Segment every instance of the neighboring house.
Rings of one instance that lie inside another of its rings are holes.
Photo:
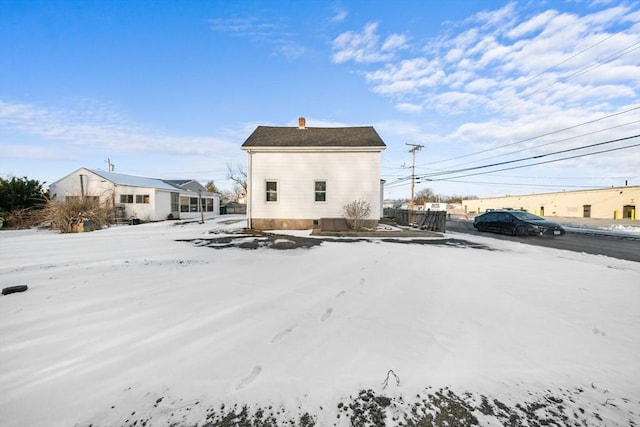
[[[62,201],[70,197],[81,197],[90,198],[120,213],[120,219],[126,219],[134,217],[144,221],[159,221],[171,218],[178,219],[198,219],[218,216],[220,211],[220,198],[218,194],[206,192],[205,188],[194,180],[186,180],[172,181],[142,177],[85,168],[81,168],[51,184],[48,189],[51,197]]]
[[[257,229],[310,229],[317,226],[321,218],[343,218],[343,207],[354,200],[364,199],[371,205],[371,212],[364,222],[365,226],[376,226],[382,214],[382,188],[383,182],[380,178],[381,152],[387,147],[373,127],[322,128],[306,127],[305,118],[299,118],[299,127],[276,127],[258,126],[241,147],[248,154],[247,181],[248,194],[247,203],[247,214],[249,227]]]

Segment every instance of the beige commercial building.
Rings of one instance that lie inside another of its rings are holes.
[[[462,203],[465,214],[477,214],[493,209],[513,209],[524,210],[542,216],[552,216],[584,218],[623,219],[636,220],[636,208],[640,200],[640,186],[625,186],[597,189],[511,196],[491,198],[484,198],[463,200]]]

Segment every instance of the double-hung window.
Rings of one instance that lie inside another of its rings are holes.
[[[323,181],[315,181],[315,202],[326,202],[326,181],[322,180]]]
[[[278,188],[277,190],[278,185],[277,181],[266,181],[266,201],[269,202],[277,202],[278,198]]]

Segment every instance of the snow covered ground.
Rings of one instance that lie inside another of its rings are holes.
[[[578,223],[574,224],[569,223],[562,226],[569,232],[582,233],[599,234],[613,236],[640,238],[640,226],[635,226],[615,224],[610,224],[606,226],[599,226],[587,225]]]
[[[348,425],[348,416],[339,417],[339,403],[365,389],[406,402],[443,387],[476,400],[484,395],[509,405],[562,397],[562,406],[570,418],[596,425],[640,425],[640,263],[533,246],[486,237],[450,233],[433,244],[402,244],[371,239],[359,242],[328,242],[306,249],[277,250],[265,247],[252,250],[205,240],[229,236],[251,241],[233,234],[246,224],[237,217],[225,217],[202,224],[175,225],[169,222],[112,228],[90,233],[64,235],[38,230],[0,232],[0,287],[28,284],[29,291],[0,297],[0,426],[84,426],[202,424],[211,408],[236,404],[274,409],[276,419],[309,412],[318,425]],[[482,425],[501,425],[495,416],[474,412]]]

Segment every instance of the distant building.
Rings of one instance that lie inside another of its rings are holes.
[[[119,219],[137,218],[143,221],[161,221],[169,218],[178,219],[195,219],[216,217],[220,214],[220,196],[215,193],[210,193],[200,184],[194,180],[165,180],[135,176],[99,170],[81,168],[49,185],[49,192],[52,198],[63,201],[68,198],[82,197],[91,199],[104,206],[114,209]]]
[[[422,210],[429,211],[447,211],[447,203],[441,203],[427,202],[422,206]]]
[[[640,186],[625,186],[619,187],[548,193],[463,200],[464,213],[476,214],[485,212],[492,209],[512,209],[525,210],[531,213],[542,216],[579,217],[609,219],[636,219],[636,208],[640,200]]]
[[[381,152],[387,147],[373,127],[318,128],[306,126],[305,118],[299,118],[299,127],[276,127],[258,126],[241,147],[248,156],[247,181],[248,186],[247,215],[250,227],[258,229],[310,229],[318,225],[321,218],[339,218],[344,216],[342,212],[343,207],[354,200],[363,199],[370,204],[371,212],[364,222],[364,226],[376,226],[382,214],[382,187],[384,182],[380,177]]]

